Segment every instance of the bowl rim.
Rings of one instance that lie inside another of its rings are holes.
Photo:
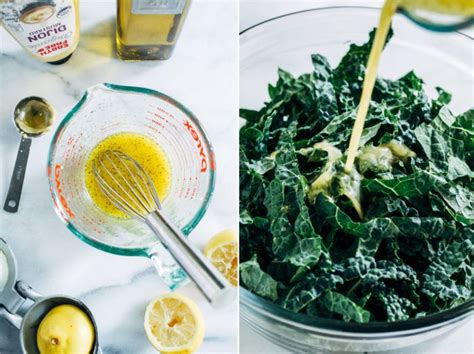
[[[209,206],[215,188],[216,170],[215,154],[214,149],[207,134],[198,118],[185,106],[173,98],[159,91],[147,88],[106,83],[92,85],[86,90],[81,98],[65,116],[58,125],[49,146],[47,161],[47,174],[49,183],[49,187],[54,206],[55,212],[71,232],[82,241],[96,248],[113,254],[129,256],[149,256],[155,243],[145,247],[125,248],[109,245],[87,236],[77,229],[72,222],[65,217],[59,196],[55,193],[53,159],[56,152],[56,142],[60,139],[62,134],[79,109],[84,105],[88,98],[97,89],[102,89],[130,93],[138,93],[152,95],[171,104],[183,112],[192,122],[202,137],[203,141],[209,152],[209,157],[213,168],[209,168],[209,185],[205,196],[198,211],[193,217],[181,230],[186,236],[190,234],[199,223],[205,214]]]
[[[325,6],[301,10],[287,13],[272,17],[257,23],[246,28],[239,32],[239,38],[243,35],[250,31],[267,23],[272,22],[276,20],[296,15],[307,13],[329,10],[352,9],[381,10],[381,6],[354,5],[344,5],[340,4],[342,5]],[[468,34],[456,29],[448,32],[459,34],[471,40],[474,40],[474,37]],[[403,10],[398,11],[396,15],[402,14],[407,17],[412,21],[413,21],[411,17],[407,15],[407,11]],[[422,28],[429,29],[424,27]]]
[[[324,335],[334,331],[342,333],[351,338],[350,334],[366,335],[371,338],[375,337],[379,340],[384,333],[405,332],[402,336],[406,335],[406,332],[420,330],[429,331],[431,327],[436,327],[463,319],[474,315],[474,298],[471,298],[464,303],[450,309],[437,312],[423,317],[391,322],[381,322],[375,321],[367,323],[344,322],[344,321],[315,316],[311,316],[290,311],[260,296],[253,293],[249,290],[241,285],[239,285],[239,302],[246,307],[251,307],[254,311],[262,313],[273,320],[283,322],[298,329],[320,330],[325,331]],[[262,21],[246,28],[239,33],[240,39],[251,31],[268,23],[294,16],[309,13],[320,12],[330,10],[345,10],[349,9],[372,10],[379,10],[382,8],[376,6],[344,5],[335,5],[316,8],[312,8],[288,13],[276,16]],[[460,35],[470,40],[474,40],[474,37],[457,30],[452,32]],[[392,334],[389,338],[394,338]],[[340,338],[341,334],[336,336]]]

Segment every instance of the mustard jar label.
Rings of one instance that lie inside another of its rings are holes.
[[[68,50],[72,47],[76,29],[75,14],[73,0],[69,1],[58,1],[26,2],[0,4],[0,19],[4,24],[5,28],[9,31],[22,46],[33,54],[46,59],[54,56],[55,57]]]

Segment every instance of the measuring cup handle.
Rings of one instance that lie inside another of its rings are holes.
[[[175,260],[171,255],[169,251],[164,247],[162,243],[156,243],[148,252],[148,256],[150,257],[154,264],[159,276],[168,287],[173,290],[183,285],[187,284],[189,280],[186,274],[181,267],[177,264]]]
[[[43,298],[43,295],[40,294],[35,291],[30,285],[25,282],[20,280],[16,283],[15,287],[19,294],[25,298],[27,298],[35,302]]]
[[[14,168],[11,179],[9,188],[5,202],[4,207],[5,211],[13,213],[17,212],[19,206],[20,198],[22,190],[24,178],[26,170],[31,143],[31,138],[26,137],[22,137],[21,140]]]
[[[208,260],[201,252],[192,245],[180,231],[171,224],[168,221],[161,211],[156,211],[146,218],[147,223],[177,262],[194,282],[209,302],[215,307],[221,307],[235,301],[235,292],[223,276]]]
[[[0,318],[4,318],[5,319],[18,329],[20,329],[22,321],[22,319],[19,315],[13,314],[11,313],[2,306],[0,306]]]

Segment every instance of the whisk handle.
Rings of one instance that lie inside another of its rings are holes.
[[[215,268],[201,252],[189,242],[182,232],[170,223],[161,211],[157,211],[146,217],[146,222],[158,237],[178,263],[197,286],[212,306],[219,307],[227,305],[235,300],[235,291],[229,284],[219,271]]]

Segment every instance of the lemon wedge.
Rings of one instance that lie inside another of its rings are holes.
[[[151,301],[146,308],[144,328],[148,339],[155,348],[162,353],[171,353],[178,354],[191,353],[197,350],[202,343],[204,336],[204,322],[202,314],[198,306],[190,299],[182,295],[175,293],[166,293]]]
[[[233,286],[237,286],[237,268],[238,264],[237,245],[237,236],[235,231],[231,229],[227,229],[213,236],[208,242],[204,250],[204,254],[211,262],[224,276]]]

